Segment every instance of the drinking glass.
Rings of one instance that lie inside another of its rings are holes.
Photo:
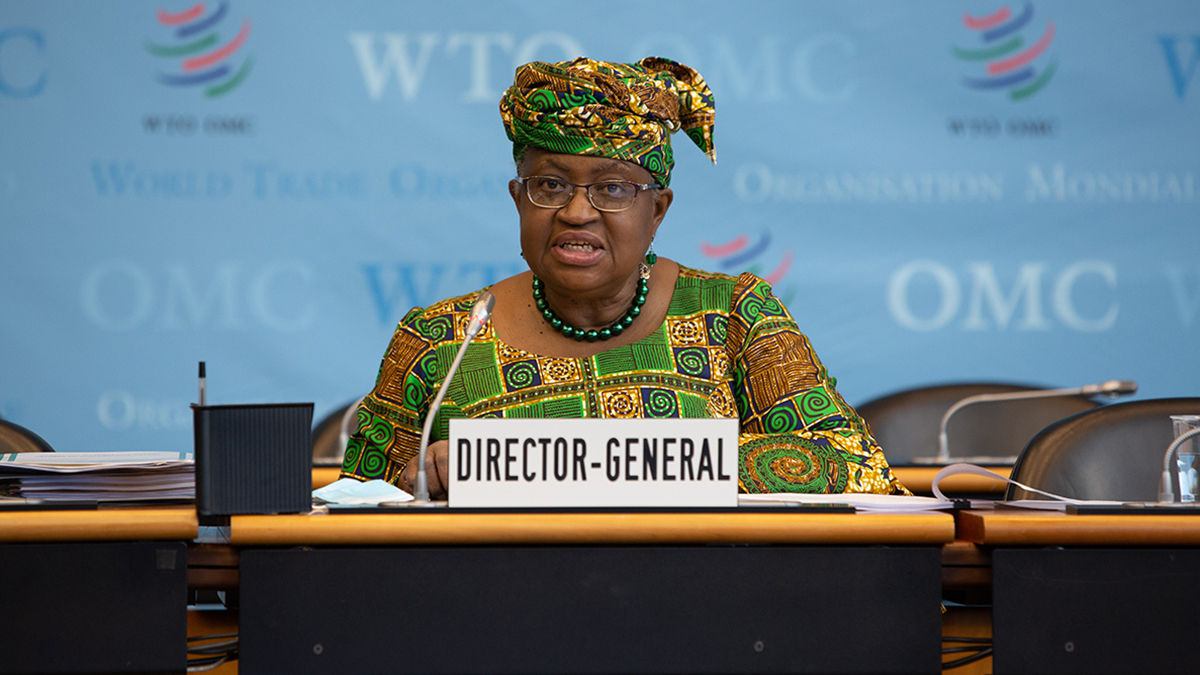
[[[1178,473],[1178,492],[1181,502],[1190,503],[1196,502],[1200,493],[1200,436],[1196,436],[1185,441],[1177,448],[1176,461]],[[1178,438],[1182,435],[1194,429],[1200,428],[1200,415],[1171,415],[1173,430],[1173,437]]]

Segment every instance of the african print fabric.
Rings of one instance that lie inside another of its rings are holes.
[[[713,135],[715,111],[714,96],[699,73],[689,67],[664,58],[649,57],[632,64],[601,62],[582,57],[569,62],[554,63],[532,62],[517,69],[513,83],[500,100],[500,111],[507,135],[514,143],[514,156],[519,157],[527,145],[556,153],[599,156],[635,162],[647,169],[661,186],[668,187],[674,160],[669,135],[681,129],[715,162]]]
[[[547,357],[523,351],[498,340],[489,321],[469,346],[435,421],[432,441],[448,438],[448,420],[463,417],[544,418],[739,417],[739,489],[744,492],[845,492],[908,493],[893,476],[883,454],[864,422],[835,390],[835,384],[786,309],[772,294],[768,282],[748,273],[735,278],[681,267],[665,321],[651,335],[633,344],[616,347],[585,358]],[[476,293],[410,311],[397,327],[380,368],[375,387],[357,410],[357,429],[347,445],[342,476],[395,482],[404,466],[418,451],[425,412],[461,343]]]

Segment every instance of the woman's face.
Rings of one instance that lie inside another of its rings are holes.
[[[566,205],[556,209],[539,207],[530,202],[524,187],[516,181],[511,181],[509,187],[520,217],[522,253],[531,270],[554,291],[585,295],[619,294],[633,277],[672,201],[672,192],[666,188],[641,191],[628,209],[616,213],[597,211],[589,201],[585,189],[576,189]],[[518,167],[519,176],[551,176],[577,185],[613,180],[647,184],[655,182],[650,173],[640,166],[626,161],[596,157],[553,153],[529,148]]]

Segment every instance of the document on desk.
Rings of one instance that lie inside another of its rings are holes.
[[[10,453],[0,454],[0,494],[34,500],[106,502],[135,502],[195,499],[194,461],[191,453],[167,451],[130,451],[126,452],[86,452]]]
[[[924,511],[955,508],[951,500],[941,500],[931,497],[899,495],[859,494],[819,494],[797,493],[767,493],[763,494],[742,494],[738,496],[739,505],[769,503],[842,504],[854,507],[857,512],[901,512]]]
[[[194,466],[193,455],[189,452],[163,451],[118,451],[114,452],[62,452],[0,453],[0,472],[72,473],[125,468],[135,468],[150,469],[166,467],[185,467]]]

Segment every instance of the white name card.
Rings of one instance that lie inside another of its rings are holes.
[[[737,507],[738,420],[734,419],[454,419],[450,421],[449,475],[449,507],[526,508],[530,507]]]

